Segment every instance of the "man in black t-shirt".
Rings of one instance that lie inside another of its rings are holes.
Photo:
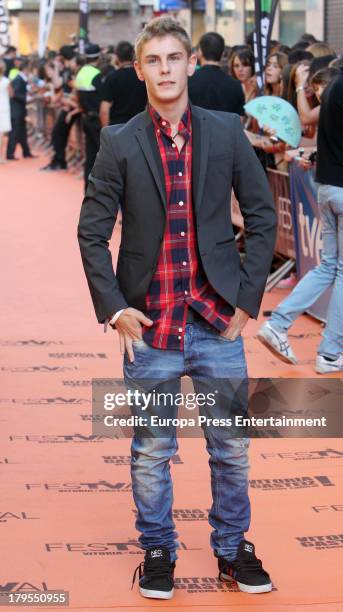
[[[235,113],[242,116],[244,113],[243,106],[245,102],[243,90],[240,82],[223,72],[220,67],[220,62],[225,46],[225,42],[223,38],[220,34],[214,32],[210,32],[203,35],[199,42],[198,58],[200,59],[201,69],[197,70],[189,80],[189,96],[192,103],[196,105],[207,109]]]
[[[123,41],[118,44],[116,51],[117,63],[119,67],[116,71],[110,73],[107,77],[104,86],[104,95],[100,110],[100,119],[103,127],[108,125],[125,123],[137,114],[143,111],[147,103],[147,99],[145,83],[139,80],[133,67],[134,49],[130,42]]]
[[[319,184],[336,186],[343,189],[343,67],[340,74],[331,81],[325,90],[322,96],[317,141],[317,157],[316,180]]]

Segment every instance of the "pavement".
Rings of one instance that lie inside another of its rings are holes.
[[[343,544],[341,513],[343,443],[339,438],[263,438],[250,441],[252,523],[247,538],[256,543],[256,550],[273,579],[273,593],[254,596],[238,592],[236,585],[229,587],[218,581],[216,564],[209,547],[210,528],[207,519],[210,497],[208,466],[203,439],[182,438],[173,466],[175,519],[181,543],[175,597],[167,603],[140,598],[136,586],[131,590],[132,573],[142,558],[134,525],[134,506],[130,490],[129,439],[105,439],[92,433],[91,378],[121,378],[122,364],[116,331],[105,334],[95,317],[80,257],[76,235],[84,182],[68,172],[46,173],[38,171],[47,161],[42,157],[0,165],[1,215],[0,233],[2,306],[0,350],[1,409],[0,450],[0,530],[2,546],[0,590],[34,590],[38,593],[60,589],[69,591],[71,610],[144,610],[152,608],[187,610],[229,609],[243,612],[253,609],[279,612],[308,610],[337,612],[343,609],[341,558]],[[322,325],[307,314],[299,318],[289,335],[300,364],[288,367],[266,350],[255,337],[265,311],[272,310],[289,291],[276,289],[265,295],[258,321],[251,320],[243,332],[250,378],[311,379],[313,393],[324,389],[327,381],[313,371]],[[114,264],[120,240],[120,229],[117,225],[111,242]]]

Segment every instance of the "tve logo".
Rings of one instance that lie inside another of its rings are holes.
[[[300,233],[300,243],[303,256],[306,257],[315,258],[315,263],[320,264],[320,254],[322,247],[322,222],[315,217],[311,220],[309,215],[304,215],[304,210],[303,203],[299,201],[298,218]]]
[[[292,215],[292,208],[291,201],[289,198],[278,196],[278,214],[279,222],[283,229],[290,232],[293,230]]]

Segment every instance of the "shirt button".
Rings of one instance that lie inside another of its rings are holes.
[[[165,126],[166,125],[166,121],[162,121],[162,125]]]
[[[174,143],[172,143],[172,148],[176,148],[176,144]]]
[[[181,236],[185,236],[185,232],[183,230],[181,233]]]
[[[187,264],[186,260],[185,262],[184,260],[182,263],[183,266],[186,266]]]
[[[183,200],[182,202],[181,200],[179,203],[179,206],[183,206],[184,204]]]
[[[186,289],[184,292],[185,295],[188,295],[188,291]]]
[[[182,328],[178,328],[178,331],[181,332],[184,330]]]
[[[181,340],[183,338],[180,336],[178,336],[178,339]]]
[[[157,129],[157,134],[160,134],[160,129]]]
[[[183,174],[184,173],[180,172],[179,171],[178,176],[182,176]]]

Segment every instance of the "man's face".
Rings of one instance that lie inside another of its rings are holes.
[[[135,61],[135,67],[138,77],[141,81],[145,81],[149,100],[164,103],[176,101],[186,92],[188,84],[188,77],[194,73],[196,62],[196,56],[192,54],[189,58],[183,45],[178,39],[171,35],[160,38],[154,38],[143,45],[139,62]]]

